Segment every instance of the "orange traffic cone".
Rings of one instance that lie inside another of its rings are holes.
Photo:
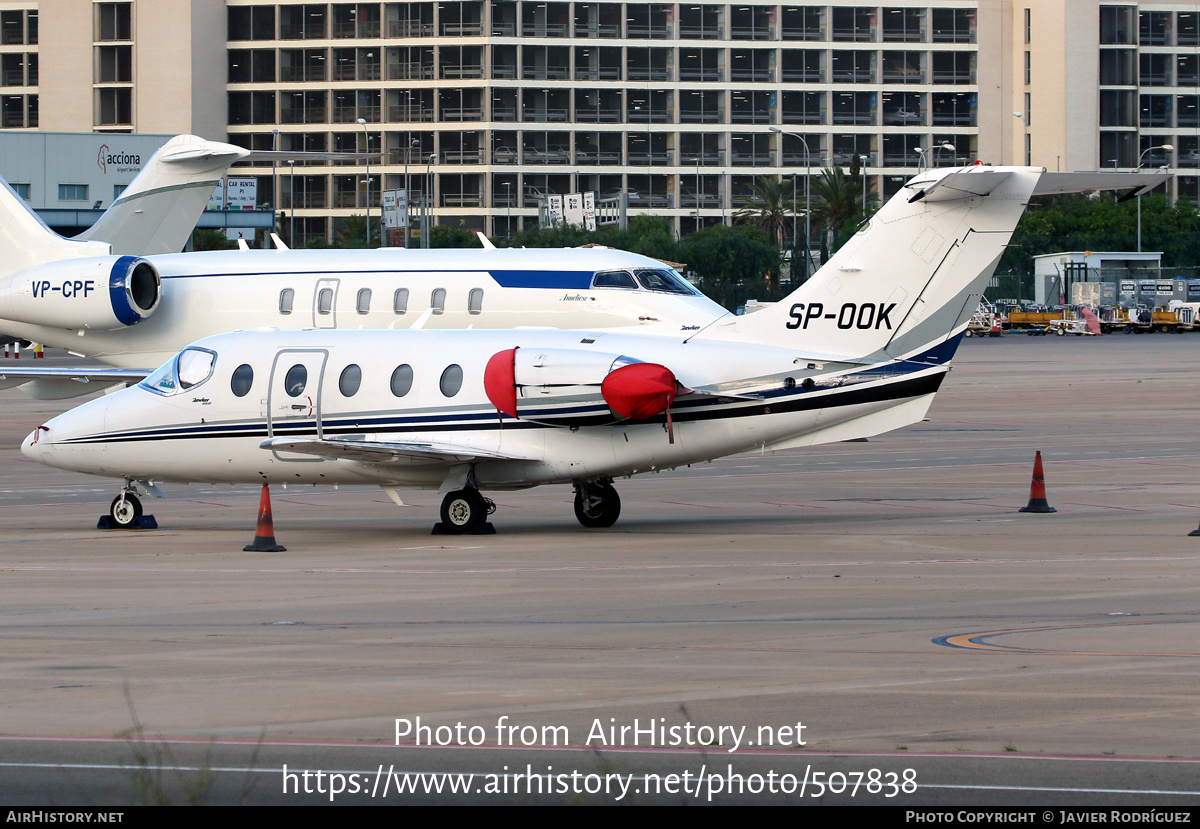
[[[1040,449],[1036,452],[1034,466],[1030,498],[1026,507],[1021,508],[1019,512],[1040,513],[1055,513],[1057,510],[1049,505],[1046,498],[1045,483]]]
[[[277,544],[274,535],[273,523],[268,484],[263,484],[258,515],[256,534],[253,543],[244,547],[242,551],[253,552],[284,552],[286,548]]]

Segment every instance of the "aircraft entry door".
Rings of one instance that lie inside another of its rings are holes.
[[[325,350],[288,349],[278,352],[272,367],[267,398],[267,424],[269,437],[322,438],[321,411],[321,397],[324,367],[328,356]],[[276,452],[278,460],[293,462],[320,462],[322,458],[294,453]]]

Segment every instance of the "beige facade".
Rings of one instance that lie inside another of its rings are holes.
[[[488,0],[295,4],[230,0],[1,0],[4,127],[76,131],[193,132],[259,149],[344,151],[383,150],[384,162],[371,165],[370,200],[376,210],[381,190],[404,187],[406,158],[413,197],[429,198],[441,222],[498,233],[533,219],[545,194],[586,190],[630,194],[632,210],[669,216],[681,231],[729,219],[757,175],[800,175],[863,157],[875,188],[889,195],[922,164],[1023,163],[1068,170],[1167,162],[1184,169],[1178,190],[1196,197],[1198,68],[1194,3],[1106,3],[1095,0],[897,0],[883,7],[839,2],[809,5]],[[312,163],[280,171],[276,180],[259,166],[261,200],[296,214],[298,237],[328,236],[331,219],[364,212],[368,190],[362,167]]]

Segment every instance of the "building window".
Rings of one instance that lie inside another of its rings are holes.
[[[27,201],[30,201],[30,184],[26,183],[12,183],[11,186],[18,196]]]
[[[58,184],[58,199],[61,201],[88,201],[88,185],[80,184]]]
[[[127,83],[132,82],[132,46],[101,46],[96,48],[96,82],[101,83]]]
[[[1031,8],[1024,8],[1024,44],[1031,44]]]
[[[0,44],[7,45],[20,45],[25,43],[24,18],[24,13],[19,10],[0,12]]]
[[[131,3],[122,2],[120,3],[97,3],[95,7],[96,11],[95,29],[97,41],[126,41],[131,40]]]
[[[263,5],[257,6],[230,7],[228,11],[228,39],[232,41],[245,40],[275,40],[275,10],[273,6]]]
[[[1133,24],[1134,7],[1130,6],[1101,6],[1100,11],[1100,44],[1112,44],[1133,45],[1135,32]]]
[[[103,88],[97,90],[97,105],[96,124],[100,126],[117,125],[132,125],[132,88]]]

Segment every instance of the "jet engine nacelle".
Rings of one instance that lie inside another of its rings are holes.
[[[570,398],[591,397],[604,400],[615,419],[647,419],[667,412],[681,387],[673,373],[665,367],[654,363],[645,363],[626,356],[567,349],[514,348],[499,352],[490,359],[485,370],[485,390],[490,401],[499,411],[512,417],[567,424],[575,418],[552,412],[530,418],[528,410],[532,407]]]
[[[74,330],[118,330],[140,322],[155,311],[161,297],[161,279],[155,267],[147,260],[132,256],[104,256],[100,257],[61,260],[32,267],[0,280],[0,319]]]

